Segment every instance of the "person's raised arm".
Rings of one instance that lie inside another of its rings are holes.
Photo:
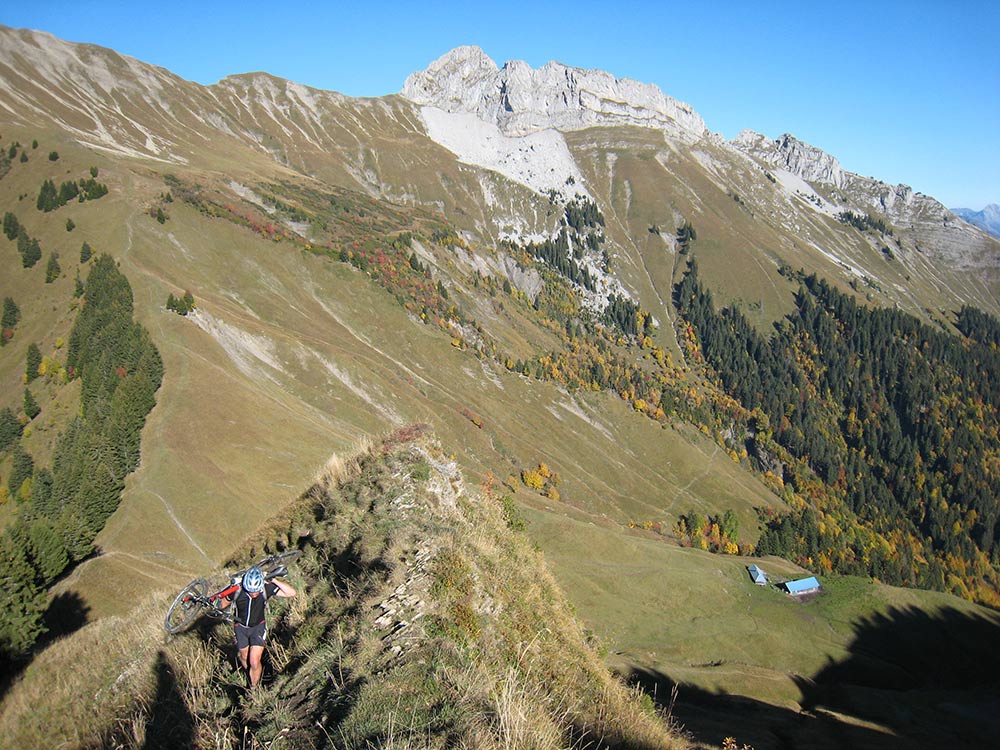
[[[278,578],[274,578],[269,582],[275,585],[279,589],[276,593],[277,596],[283,598],[291,598],[296,596],[297,592],[293,587],[284,581]]]

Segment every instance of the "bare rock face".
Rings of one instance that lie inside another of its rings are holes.
[[[819,149],[797,139],[790,134],[786,134],[775,140],[750,130],[744,130],[731,142],[737,149],[753,156],[772,167],[784,169],[810,182],[817,182],[841,188],[844,184],[844,172],[836,158]]]
[[[829,154],[788,134],[772,139],[750,130],[744,130],[728,145],[751,157],[767,168],[786,171],[812,184],[826,186],[835,202],[844,210],[885,216],[892,225],[914,231],[921,235],[920,246],[950,266],[963,269],[996,268],[1000,263],[994,242],[984,233],[961,221],[941,203],[929,196],[914,192],[907,184],[892,185],[842,169],[837,159]]]
[[[604,71],[573,68],[556,62],[550,62],[536,70],[523,61],[508,62],[500,69],[480,48],[467,46],[455,49],[435,61],[424,71],[412,74],[405,82],[401,95],[417,104],[436,107],[449,112],[469,112],[487,122],[496,124],[506,136],[519,136],[549,128],[564,131],[578,130],[599,125],[635,125],[665,130],[672,136],[692,142],[704,136],[705,126],[701,117],[688,105],[663,94],[656,86],[627,79],[619,79]]]

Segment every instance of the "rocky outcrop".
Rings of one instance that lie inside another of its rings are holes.
[[[810,182],[817,182],[841,188],[844,183],[844,172],[836,158],[815,147],[803,142],[788,133],[774,140],[750,130],[744,130],[730,143],[739,150],[752,156],[773,168],[784,169]]]
[[[702,137],[706,129],[703,120],[690,106],[663,94],[657,86],[628,79],[619,79],[604,71],[574,68],[553,61],[535,70],[523,61],[508,62],[501,68],[478,47],[465,46],[453,50],[432,63],[426,70],[412,74],[405,82],[401,95],[417,104],[436,107],[445,111],[473,113],[480,119],[497,125],[505,135],[518,136],[549,128],[568,131],[603,125],[634,125],[661,129],[682,140],[693,141]]]

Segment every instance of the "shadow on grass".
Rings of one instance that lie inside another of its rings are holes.
[[[90,608],[79,594],[73,591],[66,591],[55,596],[50,603],[44,615],[44,622],[48,630],[43,638],[45,642],[68,635],[80,629],[88,622]]]
[[[34,656],[56,639],[70,634],[83,627],[87,622],[90,609],[79,594],[70,591],[55,595],[42,617],[47,632],[42,634],[30,653],[21,659],[0,657],[0,700],[1,702],[16,680],[31,662]]]
[[[181,748],[189,748],[194,745],[195,733],[194,720],[186,705],[172,668],[164,652],[159,651],[155,665],[156,681],[156,692],[155,697],[149,708],[149,714],[146,721],[144,750],[175,750]]]
[[[858,621],[847,659],[830,663],[811,678],[794,678],[801,692],[800,709],[773,705],[749,697],[713,692],[682,683],[671,714],[696,740],[717,745],[730,735],[758,750],[786,750],[792,748],[887,750],[898,748],[980,748],[994,746],[1000,725],[1000,617],[990,614],[977,615],[948,607],[933,614],[915,608],[897,609]],[[638,667],[624,678],[639,686],[663,708],[668,708],[675,681],[664,673]]]
[[[1000,724],[1000,616],[993,613],[977,613],[945,608],[933,613],[911,607],[890,609],[887,614],[877,614],[856,623],[849,657],[841,662],[831,662],[810,680],[801,683],[803,709],[825,708],[894,727],[902,734],[952,747],[994,747]]]

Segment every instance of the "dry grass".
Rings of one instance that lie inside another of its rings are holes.
[[[426,749],[455,745],[475,749],[593,747],[671,748],[683,745],[642,701],[612,677],[591,649],[539,555],[523,536],[508,529],[498,498],[467,490],[455,464],[419,429],[408,429],[362,445],[348,457],[331,459],[302,498],[243,547],[251,554],[298,544],[305,551],[289,577],[301,596],[272,606],[267,675],[260,689],[245,697],[241,674],[233,668],[227,628],[220,626],[165,639],[159,623],[169,597],[153,599],[127,619],[98,621],[45,650],[6,697],[0,729],[18,747],[145,748],[150,735],[179,747],[234,749],[317,747]],[[409,620],[400,652],[388,636],[400,623],[378,626],[374,618],[388,600]]]
[[[148,616],[124,619],[108,618],[86,626],[76,633],[52,644],[37,656],[5,698],[0,716],[0,734],[11,747],[99,746],[110,734],[120,732],[135,737],[141,733],[134,728],[140,714],[142,697],[151,694],[155,684],[153,664],[164,639],[159,617],[149,617],[148,612],[164,612],[167,601],[158,597],[139,609]]]

